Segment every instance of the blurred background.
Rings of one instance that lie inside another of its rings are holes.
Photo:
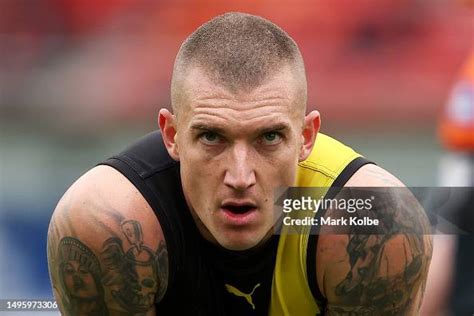
[[[46,234],[50,216],[58,200],[76,178],[102,160],[117,152],[134,139],[157,128],[157,110],[170,105],[169,86],[174,58],[182,41],[198,26],[216,15],[229,11],[242,11],[267,17],[288,32],[299,45],[306,63],[309,88],[309,109],[318,109],[322,115],[322,131],[338,138],[387,169],[412,186],[438,186],[438,163],[444,152],[437,135],[439,121],[473,47],[474,29],[474,1],[464,0],[254,0],[250,1],[170,0],[0,0],[0,250],[0,298],[52,298],[46,260]]]

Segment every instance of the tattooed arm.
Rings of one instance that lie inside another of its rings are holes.
[[[91,170],[73,184],[58,204],[51,220],[48,235],[48,259],[50,276],[55,296],[63,315],[155,315],[154,303],[160,301],[167,289],[168,275],[168,256],[165,242],[159,222],[148,204],[132,184],[122,175],[110,167],[100,166]]]
[[[384,194],[373,213],[380,222],[381,234],[363,234],[348,227],[347,234],[322,234],[319,239],[317,250],[317,267],[318,285],[327,300],[326,315],[356,316],[361,315],[417,315],[421,304],[432,250],[429,222],[417,201],[400,181],[386,171],[374,165],[365,165],[347,182],[346,187],[397,187],[396,189],[384,190]]]

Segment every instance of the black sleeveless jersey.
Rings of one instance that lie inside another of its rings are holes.
[[[168,155],[159,130],[143,137],[119,154],[101,163],[115,168],[131,181],[147,201],[157,216],[163,231],[168,251],[169,273],[168,287],[165,296],[156,306],[158,315],[204,315],[208,316],[259,315],[268,315],[277,250],[280,236],[275,234],[264,245],[244,251],[231,251],[210,243],[201,236],[186,204],[180,179],[180,165]],[[362,157],[358,157],[349,163],[339,174],[332,184],[334,188],[342,187],[355,171],[363,165],[371,162]],[[307,251],[307,280],[316,280],[315,261],[316,251]],[[324,305],[324,300],[315,282],[308,282],[315,299]],[[317,235],[310,235],[306,249],[316,249]]]

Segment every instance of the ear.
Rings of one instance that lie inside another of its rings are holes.
[[[174,160],[179,161],[179,153],[177,141],[176,142],[177,136],[177,131],[176,124],[177,126],[176,117],[168,110],[164,108],[159,111],[158,121],[161,132],[163,139],[165,145],[169,154]]]
[[[299,157],[299,161],[305,160],[310,154],[314,145],[317,133],[319,132],[320,126],[320,115],[318,111],[313,111],[305,116],[303,129],[301,137],[302,140]]]

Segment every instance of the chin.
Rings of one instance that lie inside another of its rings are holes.
[[[247,250],[256,246],[261,242],[265,235],[266,234],[260,235],[244,233],[233,233],[232,236],[228,236],[227,238],[216,238],[221,246],[229,250],[236,251],[240,251]]]

